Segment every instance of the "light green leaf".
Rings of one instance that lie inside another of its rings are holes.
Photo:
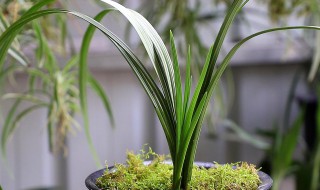
[[[182,95],[182,91],[181,78],[179,66],[178,57],[175,45],[174,38],[172,32],[170,32],[170,36],[171,52],[173,59],[173,64],[175,77],[176,95],[175,102],[176,130],[176,150],[178,153],[181,140],[181,134],[184,116],[184,113],[182,101],[183,96]]]
[[[93,77],[94,76],[90,76],[88,82],[89,83],[91,87],[94,91],[99,97],[101,99],[110,119],[111,125],[114,126],[114,119],[112,111],[109,100],[102,87]]]
[[[1,138],[1,145],[2,155],[4,159],[6,156],[6,144],[8,139],[10,135],[10,126],[13,121],[13,118],[17,111],[18,106],[20,105],[21,101],[20,99],[17,99],[14,104],[9,111],[5,120],[5,122],[2,129]]]

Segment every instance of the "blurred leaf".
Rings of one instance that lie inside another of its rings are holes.
[[[300,113],[296,120],[295,121],[291,129],[283,135],[278,135],[279,139],[278,137],[276,141],[275,151],[272,157],[272,176],[274,180],[274,184],[273,188],[277,190],[278,190],[280,181],[282,180],[288,170],[293,158],[293,154],[297,144],[301,126],[302,126],[304,117],[304,113]]]
[[[82,40],[82,44],[80,49],[79,62],[79,86],[80,96],[79,94],[81,108],[81,112],[83,117],[84,123],[84,127],[86,135],[89,145],[91,151],[94,156],[96,163],[96,164],[101,165],[95,150],[93,146],[89,129],[88,104],[87,106],[87,82],[90,81],[88,68],[87,63],[88,54],[91,41],[93,36],[96,29],[97,28],[92,25],[90,25],[87,29]],[[114,9],[108,9],[99,13],[94,19],[99,22],[103,19],[105,15],[106,15]],[[106,108],[108,111],[108,105],[109,105],[108,101],[104,101],[105,103]],[[110,117],[110,120],[113,125],[113,121],[114,122],[112,117]],[[102,96],[105,94],[101,94]],[[110,112],[107,113],[111,113],[111,110]]]
[[[15,114],[16,114],[18,106],[20,105],[21,101],[20,99],[17,99],[14,104],[9,111],[9,112],[6,117],[5,122],[2,129],[1,138],[1,145],[2,155],[4,159],[6,156],[6,144],[10,134],[10,126],[13,121],[12,121]]]
[[[259,149],[265,150],[269,148],[270,146],[269,144],[254,136],[250,134],[244,130],[239,126],[237,124],[230,120],[226,120],[222,121],[223,126],[230,130],[236,134],[237,134],[237,137],[241,139],[244,142],[246,142],[250,144]]]
[[[316,75],[319,70],[320,58],[320,34],[318,31],[316,34],[316,43],[314,52],[311,66],[308,77],[309,82],[313,81]]]
[[[13,120],[11,124],[10,124],[8,128],[8,132],[7,135],[10,136],[16,128],[19,121],[23,118],[28,114],[35,110],[43,107],[47,107],[48,105],[45,103],[41,103],[43,104],[39,104],[32,106],[28,107],[30,108],[25,109],[18,114]]]
[[[44,101],[40,99],[35,96],[29,94],[13,93],[7,93],[1,97],[4,99],[18,99],[32,102],[33,103],[40,104],[45,103]]]
[[[110,119],[111,124],[114,128],[114,119],[112,111],[109,100],[108,99],[107,95],[106,95],[104,90],[100,84],[99,83],[99,82],[94,79],[93,76],[90,76],[88,82],[89,83],[91,87],[98,96],[101,99]]]
[[[11,56],[19,63],[24,66],[28,66],[29,65],[29,61],[27,57],[24,54],[13,47],[11,47],[10,49],[9,47],[8,54]]]

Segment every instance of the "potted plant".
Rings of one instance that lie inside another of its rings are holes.
[[[187,57],[185,84],[184,90],[182,90],[182,80],[180,74],[178,59],[175,47],[173,35],[171,33],[171,43],[172,61],[165,45],[153,27],[138,13],[110,0],[102,0],[115,8],[113,9],[108,9],[100,13],[93,19],[81,13],[64,10],[55,9],[41,10],[39,11],[35,9],[10,26],[0,37],[0,56],[3,60],[8,50],[8,46],[25,24],[39,17],[51,14],[60,13],[68,13],[81,18],[87,21],[92,25],[88,29],[86,35],[83,39],[80,57],[79,76],[81,106],[83,110],[86,110],[86,91],[85,86],[89,76],[86,61],[86,57],[89,44],[95,28],[97,28],[104,33],[119,50],[130,66],[138,78],[153,104],[167,139],[173,166],[172,183],[172,189],[188,189],[189,184],[192,174],[192,169],[204,115],[213,91],[223,72],[233,56],[241,46],[250,39],[263,34],[275,31],[291,29],[311,29],[320,30],[320,27],[310,26],[283,27],[270,29],[256,33],[245,38],[236,44],[223,59],[219,66],[216,65],[224,39],[234,19],[241,9],[249,0],[235,0],[232,2],[214,43],[210,49],[199,79],[191,96],[190,56]],[[104,15],[116,9],[121,12],[131,23],[137,31],[154,66],[161,87],[159,87],[143,64],[124,42],[98,22]],[[188,55],[190,55],[191,49],[189,48]]]

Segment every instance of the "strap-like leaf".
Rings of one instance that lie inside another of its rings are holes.
[[[202,86],[204,83],[205,78],[208,71],[208,68],[210,64],[210,59],[213,52],[213,47],[211,47],[207,56],[206,62],[203,68],[200,76],[195,90],[189,107],[187,113],[184,126],[183,137],[185,137],[192,121],[193,116],[196,110],[197,102],[203,97],[199,97]]]
[[[13,121],[12,121],[15,114],[19,105],[20,105],[21,101],[20,99],[17,99],[14,104],[9,111],[9,112],[5,120],[5,123],[4,123],[1,135],[1,144],[2,154],[5,159],[6,155],[6,147],[7,139],[9,138],[10,132],[10,126]]]
[[[191,70],[191,49],[189,45],[187,56],[186,69],[185,80],[184,97],[184,103],[183,107],[184,113],[184,121],[185,119],[187,110],[189,101],[190,94],[192,81]]]
[[[93,154],[97,164],[101,163],[100,162],[97,155],[93,145],[89,129],[89,119],[88,115],[87,96],[87,90],[86,86],[88,81],[89,81],[88,71],[89,69],[87,65],[87,60],[90,44],[93,36],[96,29],[94,26],[90,25],[87,29],[83,38],[81,47],[80,51],[79,66],[79,86],[80,96],[79,94],[81,108],[81,112],[83,117],[84,123],[84,127],[87,139],[88,140],[90,149],[92,153]],[[103,19],[105,15],[109,13],[113,9],[108,9],[99,13],[94,19],[99,22]]]
[[[207,92],[210,81],[214,72],[216,62],[220,53],[221,48],[224,41],[227,33],[231,25],[237,14],[240,10],[244,4],[243,5],[243,0],[234,0],[228,10],[228,11],[220,28],[218,34],[214,43],[212,47],[213,51],[209,59],[210,64],[208,67],[208,71],[205,78],[204,83],[204,85],[202,86],[200,94],[202,94],[205,92]],[[209,93],[209,97],[211,97]]]
[[[181,134],[184,116],[183,103],[182,104],[183,99],[182,90],[181,78],[179,66],[178,57],[175,45],[174,38],[172,32],[170,32],[170,36],[171,52],[173,58],[173,62],[175,78],[176,93],[175,102],[176,130],[176,152],[179,152],[179,148],[181,140]]]
[[[117,3],[110,0],[100,0],[116,8],[126,17],[136,30],[150,58],[152,63],[153,63],[161,83],[165,96],[171,102],[172,110],[174,105],[175,95],[174,69],[168,52],[163,42],[158,34],[148,21],[142,16],[138,13],[132,10],[128,9]],[[158,54],[160,61],[156,61],[156,56],[155,51]],[[163,74],[166,76],[161,76]],[[161,79],[165,78],[165,80]]]
[[[40,9],[44,6],[50,3],[54,2],[54,0],[43,0],[33,6],[26,12],[22,15],[22,17],[26,16],[34,12],[39,10]],[[20,30],[13,30],[10,32],[14,32],[14,35],[7,38],[6,39],[6,40],[1,39],[0,41],[3,42],[0,45],[1,50],[3,49],[1,48],[7,49],[9,48],[11,44],[14,39],[14,36],[20,32]],[[4,52],[0,51],[0,68],[2,68],[4,61],[6,57],[7,50]],[[24,61],[23,58],[21,63],[24,63],[25,59]],[[5,33],[9,31],[7,29],[4,33]],[[23,57],[19,57],[20,60]],[[11,53],[13,53],[12,51]]]
[[[280,143],[275,155],[273,156],[272,167],[273,168],[272,172],[272,176],[274,176],[275,182],[275,187],[278,187],[280,181],[284,176],[285,175],[292,160],[292,158],[298,139],[300,132],[301,127],[303,123],[303,121],[304,113],[300,113],[298,117],[294,123],[291,129],[280,139]]]
[[[101,99],[110,119],[111,125],[114,126],[114,119],[112,111],[110,104],[110,103],[106,94],[99,82],[97,81],[96,80],[93,76],[89,76],[89,78],[88,82],[91,87],[94,91],[99,97]]]

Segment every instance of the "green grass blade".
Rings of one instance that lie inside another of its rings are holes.
[[[31,76],[33,76],[37,78],[39,78],[46,83],[49,83],[47,84],[51,83],[51,77],[47,74],[38,69],[32,68],[27,68],[25,71]]]
[[[230,120],[226,120],[221,123],[225,126],[226,130],[227,129],[234,132],[241,140],[241,142],[245,142],[249,143],[255,147],[262,150],[266,150],[271,147],[270,146],[267,142],[261,140],[256,137],[253,136],[239,126],[237,124]]]
[[[205,78],[210,64],[210,59],[212,55],[213,51],[213,47],[211,47],[207,56],[206,62],[203,68],[200,76],[195,90],[189,107],[187,113],[184,126],[184,130],[182,136],[185,137],[187,136],[187,132],[189,128],[192,121],[193,116],[195,112],[195,108],[197,107],[197,102],[203,97],[200,97],[200,92],[204,83]]]
[[[28,8],[28,11],[25,12],[23,16],[26,16],[37,11],[43,7],[51,3],[53,3],[56,1],[54,0],[41,0],[41,1],[32,6],[29,10]]]
[[[13,93],[8,93],[2,96],[3,99],[20,99],[26,101],[32,102],[33,103],[40,104],[44,103],[44,101],[34,96],[29,94]]]
[[[79,61],[79,56],[77,55],[75,56],[73,56],[67,63],[63,68],[62,71],[64,75],[67,75],[67,73],[71,72],[77,65]]]
[[[35,21],[34,21],[32,26],[35,32],[36,38],[38,41],[38,49],[37,55],[38,60],[40,60],[39,67],[40,67],[44,66],[51,74],[58,71],[59,69],[59,65],[51,48],[50,47],[49,43],[40,25],[40,24]]]
[[[55,136],[54,129],[54,122],[51,117],[52,114],[54,110],[54,105],[52,104],[55,104],[51,101],[49,106],[48,107],[47,120],[48,120],[47,124],[48,136],[48,143],[50,152],[53,152],[54,142],[54,134]]]
[[[207,98],[207,93],[205,93],[198,107],[197,107],[189,129],[188,130],[185,137],[184,135],[182,138],[181,147],[180,146],[179,153],[176,155],[180,156],[176,159],[180,159],[177,161],[177,165],[174,169],[173,184],[174,188],[172,189],[178,189],[176,188],[180,187],[180,183],[181,181],[182,188],[186,189],[187,187],[188,182],[184,180],[187,177],[183,174],[182,174],[185,163],[185,159],[189,157],[187,154],[191,141],[193,141],[194,143],[193,135],[198,123],[201,118],[202,114],[205,112],[204,108]],[[191,167],[193,164],[192,162]]]
[[[187,110],[189,101],[190,94],[192,81],[191,70],[191,49],[189,45],[187,56],[186,69],[185,79],[184,96],[184,102],[183,109],[185,114],[184,119],[185,120]]]
[[[318,186],[319,188],[320,175],[319,171],[320,171],[320,134],[320,109],[318,109],[317,108],[316,115],[316,122],[317,126],[316,131],[316,139],[318,139],[316,143],[314,154],[312,171],[311,184],[311,190],[317,190]],[[320,93],[320,89],[318,86],[317,90],[317,94],[318,102],[317,107],[319,108],[320,102],[319,104]]]
[[[316,36],[316,44],[315,48],[312,62],[308,77],[309,82],[312,82],[312,79],[313,81],[319,69],[320,59],[320,33],[317,33]]]
[[[11,124],[15,114],[16,114],[18,108],[21,102],[21,100],[17,99],[9,111],[5,120],[5,123],[4,123],[1,135],[1,143],[2,155],[5,159],[6,155],[6,146],[7,140],[9,137],[10,128],[9,128]]]
[[[214,43],[211,50],[210,49],[209,54],[207,57],[206,63],[204,67],[209,63],[207,68],[204,68],[201,73],[206,72],[203,84],[202,84],[201,80],[199,80],[195,93],[192,100],[188,111],[190,115],[186,118],[188,123],[190,123],[190,119],[192,115],[193,110],[196,104],[192,101],[196,101],[198,103],[199,100],[198,97],[200,94],[200,98],[204,93],[208,92],[208,96],[207,101],[204,105],[204,110],[206,110],[208,105],[209,100],[212,94],[213,89],[211,79],[214,72],[215,64],[219,55],[222,45],[228,30],[235,17],[247,1],[243,2],[242,0],[234,0],[227,14],[221,27]],[[189,147],[185,165],[183,166],[184,168],[183,174],[182,185],[186,187],[191,177],[192,170],[191,168],[195,155],[197,144],[199,137],[204,116],[204,113],[200,119],[200,123],[197,124],[197,129],[192,136],[193,139]],[[200,86],[201,90],[199,92],[197,91]],[[216,86],[216,83],[213,84]]]
[[[211,79],[214,72],[216,62],[220,53],[221,48],[224,41],[227,33],[233,21],[241,8],[242,8],[243,4],[243,0],[234,0],[229,8],[224,20],[220,28],[215,41],[212,48],[213,48],[213,52],[210,57],[209,59],[210,65],[209,65],[207,74],[204,81],[205,81],[200,93],[201,94],[202,94],[208,91],[208,87],[210,84]],[[210,98],[210,93],[209,96]]]
[[[311,186],[311,190],[315,190],[319,189],[320,173],[319,174],[320,168],[320,146],[318,142],[317,150],[316,148],[314,159],[313,162],[314,162],[313,164],[312,173]]]
[[[0,29],[3,30],[7,29],[9,27],[9,23],[6,18],[3,14],[3,12],[1,12],[0,15],[0,21],[1,25]]]
[[[92,77],[94,76],[89,76],[89,78],[88,83],[89,83],[91,87],[94,91],[99,97],[101,99],[110,119],[111,124],[114,128],[114,118],[110,104],[110,103],[107,96],[104,91],[102,87],[97,80]]]
[[[8,130],[8,134],[6,135],[10,136],[16,128],[19,121],[23,118],[28,114],[35,110],[43,107],[47,107],[49,105],[46,103],[41,103],[43,104],[38,104],[25,109],[18,114],[12,122],[13,123],[9,126]]]
[[[132,10],[128,9],[117,3],[110,0],[100,0],[114,7],[120,11],[130,22],[136,30],[150,58],[152,63],[153,63],[159,78],[159,79],[163,78],[162,74],[164,73],[165,80],[160,82],[162,87],[163,87],[164,93],[167,99],[170,103],[171,109],[174,107],[175,93],[174,69],[168,52],[163,42],[158,34],[148,21],[142,16],[138,13]],[[157,61],[156,54],[157,53],[160,61]],[[172,109],[173,114],[175,112]]]
[[[261,31],[253,34],[243,39],[234,46],[228,53],[223,60],[217,71],[216,73],[215,71],[215,75],[213,78],[210,82],[209,89],[209,95],[210,97],[221,76],[227,66],[234,55],[241,46],[248,41],[253,38],[259,36],[263,34],[269,33],[277,31],[288,30],[303,29],[316,30],[320,30],[320,27],[314,26],[287,26],[289,27],[284,27],[274,28],[266,30]]]
[[[0,71],[0,81],[4,79],[6,76],[15,71],[20,70],[18,69],[22,67],[19,65],[11,65],[6,68]]]
[[[35,88],[36,78],[34,75],[30,75],[28,78],[28,89],[30,89],[30,93],[32,94],[35,92],[33,92]]]
[[[28,66],[29,65],[29,61],[27,57],[23,55],[24,54],[13,47],[10,47],[8,51],[8,54],[18,62],[22,65],[24,66]]]
[[[87,83],[89,80],[89,75],[87,63],[89,49],[92,38],[96,29],[94,26],[90,25],[87,29],[83,38],[83,39],[80,51],[79,60],[79,88],[80,94],[79,94],[81,109],[82,114],[84,122],[84,127],[86,135],[89,145],[91,151],[97,164],[100,165],[100,160],[99,160],[95,149],[94,148],[92,140],[89,129],[89,119],[88,115],[87,96]],[[94,19],[99,22],[103,19],[105,15],[106,15],[112,11],[112,9],[108,9],[99,13]]]
[[[172,32],[170,32],[170,36],[171,52],[173,59],[173,64],[175,77],[176,95],[175,103],[176,129],[176,149],[177,153],[179,151],[179,147],[181,135],[183,121],[184,117],[184,113],[182,99],[183,98],[182,91],[181,78],[179,66],[177,51],[175,45],[174,38]]]
[[[272,165],[273,170],[272,171],[272,175],[276,181],[275,182],[275,187],[277,186],[286,173],[286,172],[292,161],[292,157],[298,141],[298,139],[300,132],[301,127],[303,123],[304,113],[300,113],[298,117],[294,123],[291,129],[281,138],[281,142],[277,151],[275,155],[273,156]]]
[[[5,39],[0,39],[1,43],[2,42],[0,46],[1,50],[0,53],[0,68],[2,68],[4,61],[6,57],[5,55],[7,54],[9,48],[11,43],[13,42],[15,35],[16,35],[20,32],[20,28],[19,30],[7,30],[0,36],[4,36],[2,35],[8,32],[11,32],[12,36],[8,37],[4,40]],[[23,13],[23,17],[31,14],[38,10],[44,6],[54,1],[55,0],[44,0],[36,4],[32,7],[24,14]],[[6,51],[3,51],[4,50]]]
[[[157,114],[163,126],[172,126],[169,113],[169,108],[157,86],[148,72],[141,62],[123,42],[116,36],[111,32],[105,28],[99,23],[95,21],[89,17],[80,13],[70,12],[73,14],[87,21],[92,24],[105,34],[118,49],[127,61],[134,72],[135,73],[152,102],[155,108]],[[165,134],[167,138],[169,145],[170,153],[175,149],[174,144],[174,138],[172,137],[172,133],[169,133],[170,129],[168,127],[164,127]]]

